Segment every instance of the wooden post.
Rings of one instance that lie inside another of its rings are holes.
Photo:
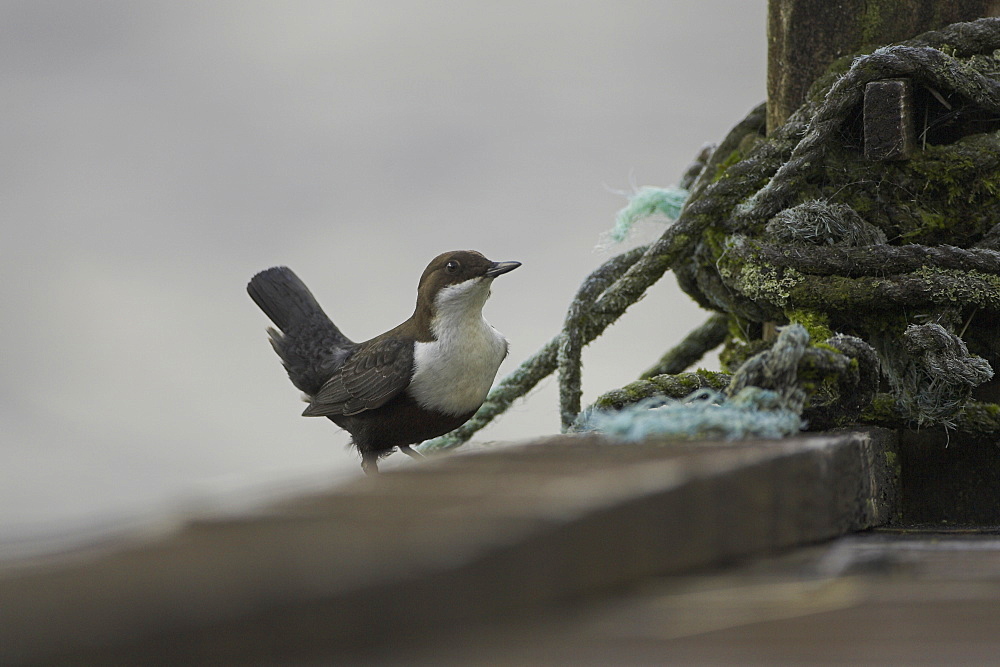
[[[968,21],[987,16],[1000,15],[1000,0],[837,0],[769,0],[768,13],[767,128],[769,133],[781,125],[804,102],[810,85],[836,59],[863,49],[905,40],[927,31],[940,28],[955,22]],[[905,137],[905,119],[898,126],[896,149],[891,148],[894,139],[888,135],[870,149],[871,159],[903,159],[911,148]],[[772,340],[777,336],[775,323],[765,322],[763,330],[763,339]],[[900,110],[905,109],[905,98],[900,96]],[[882,107],[892,104],[882,99]]]
[[[768,32],[767,127],[769,132],[783,123],[804,101],[809,87],[828,65],[838,58],[866,47],[902,41],[925,31],[936,29],[955,22],[972,20],[986,16],[1000,15],[1000,0],[837,0],[769,0]]]
[[[921,33],[951,24],[1000,14],[1000,0],[769,0],[768,32],[767,123],[768,133],[779,127],[804,102],[810,85],[837,58],[859,51],[912,38]],[[944,429],[928,429],[918,432],[901,429],[899,453],[903,523],[938,524],[997,524],[1000,516],[1000,450],[990,444],[978,442],[969,437],[951,436]],[[870,82],[865,89],[863,112],[865,157],[870,160],[906,160],[915,150],[912,108],[916,82],[900,78]],[[995,402],[992,386],[977,387],[977,396]],[[764,338],[776,337],[775,323],[764,323]]]

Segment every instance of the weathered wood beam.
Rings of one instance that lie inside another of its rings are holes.
[[[487,449],[473,455],[448,457],[357,482],[322,495],[306,496],[238,517],[204,518],[161,538],[122,544],[104,553],[73,554],[0,570],[0,664],[119,665],[174,664],[353,664],[352,651],[427,640],[469,622],[528,613],[665,574],[685,572],[812,543],[893,521],[898,511],[895,434],[880,428],[770,441],[622,444],[594,436],[560,436],[513,448]]]

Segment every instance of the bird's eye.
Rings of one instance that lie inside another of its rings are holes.
[[[446,265],[445,268],[448,273],[453,274],[457,273],[460,267],[460,263],[455,260],[449,260]]]

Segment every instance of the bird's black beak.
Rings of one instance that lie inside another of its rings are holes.
[[[522,263],[515,261],[507,261],[503,262],[493,262],[484,275],[488,278],[493,278],[495,277],[511,271],[519,267]]]

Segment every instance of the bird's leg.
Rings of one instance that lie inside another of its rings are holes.
[[[379,474],[377,462],[378,460],[378,456],[374,454],[362,453],[362,461],[361,466],[366,475],[370,476]]]
[[[420,459],[427,458],[423,454],[416,450],[412,449],[410,445],[403,445],[399,447],[399,451],[415,459]]]

